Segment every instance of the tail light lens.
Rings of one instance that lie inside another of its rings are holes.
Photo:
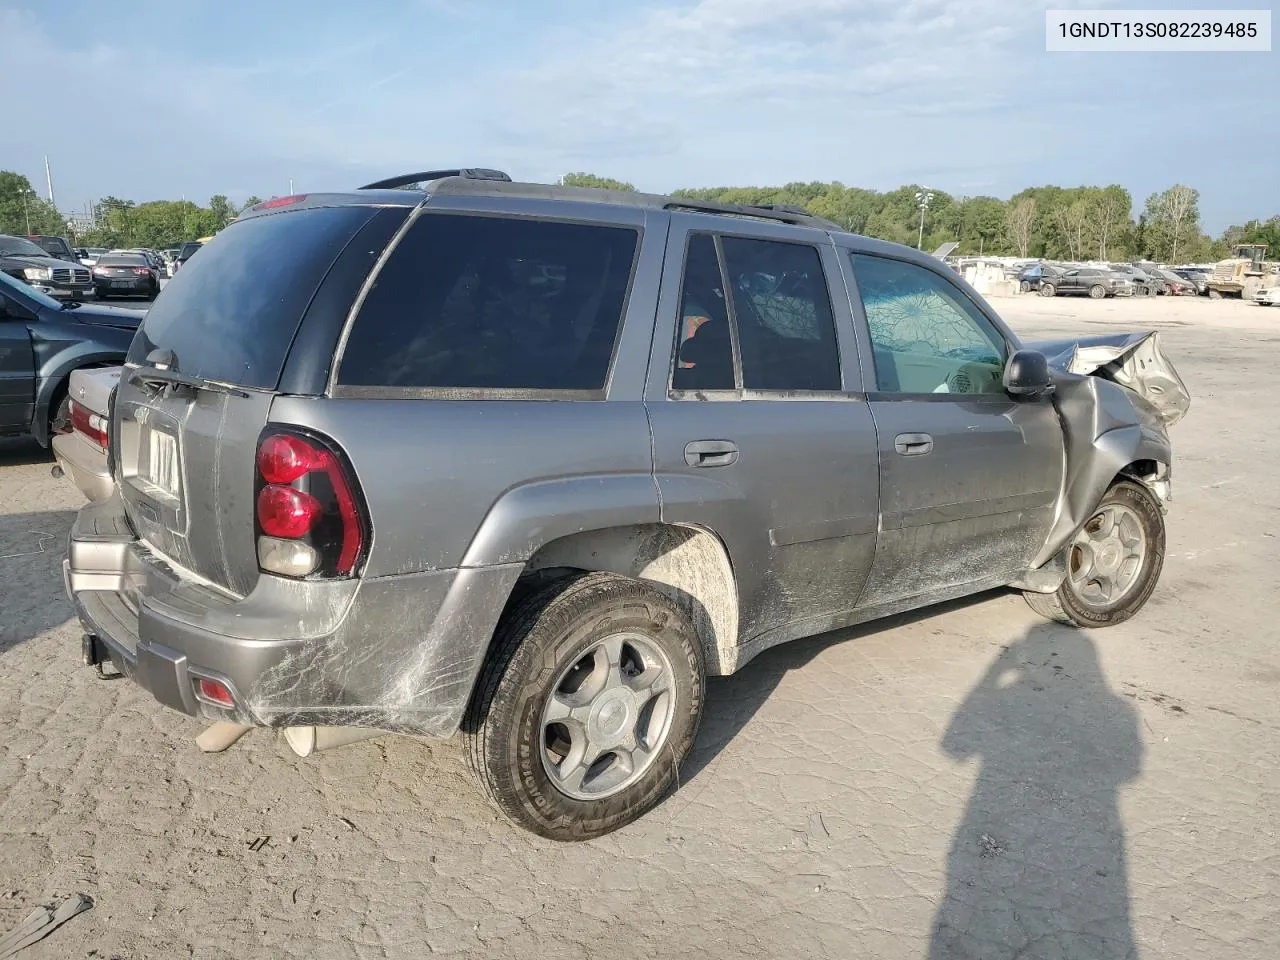
[[[331,442],[310,434],[272,429],[260,439],[257,454],[256,527],[259,565],[262,571],[292,577],[344,577],[354,575],[368,540],[368,521],[351,471],[338,449]]]
[[[108,427],[106,418],[92,412],[86,407],[73,401],[69,402],[71,416],[72,428],[85,436],[104,450],[108,448]]]
[[[150,273],[150,269],[146,267],[133,267],[133,273],[137,275],[146,275]]]

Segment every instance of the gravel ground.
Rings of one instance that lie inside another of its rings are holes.
[[[269,731],[256,731],[224,755],[202,756],[192,743],[198,724],[162,708],[129,682],[101,681],[79,663],[79,633],[63,595],[58,563],[79,494],[49,477],[49,458],[29,444],[0,445],[0,932],[38,905],[83,890],[97,903],[20,958],[157,958],[618,957],[1101,957],[1274,959],[1280,952],[1280,625],[1280,495],[1269,468],[1280,465],[1280,431],[1272,397],[1280,343],[1280,310],[1199,299],[1122,302],[1018,297],[994,302],[1022,334],[1047,336],[1159,327],[1195,398],[1190,417],[1175,428],[1175,488],[1164,580],[1141,617],[1108,631],[1085,633],[1040,622],[1016,595],[999,592],[877,625],[797,642],[763,655],[735,677],[711,682],[704,726],[682,788],[644,820],[603,840],[565,847],[536,839],[499,820],[470,784],[457,745],[386,737],[299,760]]]

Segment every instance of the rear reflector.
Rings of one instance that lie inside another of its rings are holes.
[[[219,706],[228,707],[234,707],[234,699],[229,689],[219,681],[199,677],[197,684],[197,692],[201,698]]]

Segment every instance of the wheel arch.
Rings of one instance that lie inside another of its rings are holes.
[[[37,385],[31,432],[37,441],[47,446],[50,439],[50,415],[56,408],[67,391],[71,374],[77,370],[119,366],[123,363],[124,354],[118,351],[106,352],[93,350],[74,352],[57,357],[56,362],[37,372]]]
[[[542,545],[527,561],[521,579],[528,584],[555,577],[559,572],[610,572],[648,582],[675,602],[693,626],[701,642],[709,675],[726,675],[736,667],[739,607],[737,587],[731,560],[722,540],[713,532],[699,526],[662,523],[633,523],[582,531],[556,538]]]

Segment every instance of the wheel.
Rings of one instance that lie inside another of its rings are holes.
[[[1089,297],[1093,299],[1103,299],[1106,295],[1106,290],[1104,286],[1100,284],[1095,284],[1089,288]]]
[[[1052,297],[1056,295],[1056,289],[1054,284],[1045,282],[1041,284],[1040,291],[1040,295],[1046,297]]]
[[[47,434],[51,438],[56,435],[70,433],[72,429],[70,406],[71,401],[64,384],[58,391],[56,405],[51,406]]]
[[[1214,289],[1210,289],[1208,293],[1208,298],[1215,300],[1219,300],[1223,299],[1223,295],[1221,291]]]
[[[644,582],[606,573],[592,573],[565,579],[530,594],[503,618],[464,721],[469,765],[491,800],[514,822],[542,836],[565,842],[600,837],[638,818],[660,802],[678,780],[678,767],[690,750],[701,718],[705,684],[703,650],[691,624],[671,600]]]
[[[1019,287],[1021,293],[1026,293],[1031,291],[1031,285],[1030,281],[1026,280],[1021,280]]]
[[[1046,618],[1086,628],[1110,626],[1129,620],[1145,605],[1155,587],[1162,569],[1165,550],[1165,533],[1162,508],[1148,488],[1131,481],[1120,481],[1107,491],[1094,513],[1068,547],[1067,575],[1057,592],[1050,594],[1027,592],[1023,595],[1032,609]]]

